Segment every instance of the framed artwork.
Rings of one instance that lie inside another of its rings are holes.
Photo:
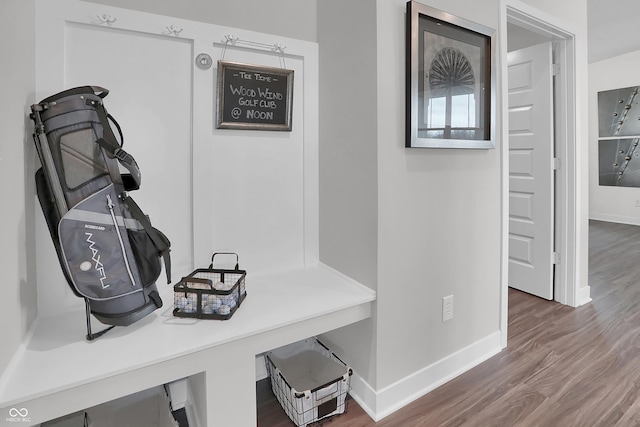
[[[224,129],[241,129],[283,131],[291,131],[292,125],[293,81],[294,70],[223,61],[218,61],[217,96],[217,128]]]
[[[640,187],[640,85],[622,88],[598,92],[598,122],[599,126],[598,143],[599,186]]]
[[[495,68],[494,64],[495,30],[410,0],[407,5],[406,74],[406,147],[444,148],[465,148],[488,149],[495,147]]]

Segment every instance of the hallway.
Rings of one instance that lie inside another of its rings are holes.
[[[332,427],[359,427],[510,426],[622,426],[640,426],[640,250],[640,227],[599,221],[590,221],[589,282],[593,302],[575,309],[509,289],[509,308],[508,348],[492,358],[375,424],[354,401],[350,399],[347,412],[333,419],[328,425]],[[293,425],[270,392],[268,380],[258,382],[258,426],[263,427],[289,427]]]

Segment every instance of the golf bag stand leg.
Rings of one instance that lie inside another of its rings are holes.
[[[115,325],[110,326],[102,330],[95,333],[92,332],[91,321],[91,313],[90,304],[88,300],[84,298],[85,305],[87,334],[86,338],[89,342],[103,335],[115,327]]]

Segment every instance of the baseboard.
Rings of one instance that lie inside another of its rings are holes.
[[[373,420],[377,422],[410,403],[495,355],[502,351],[500,330],[438,361],[380,390],[376,391],[363,379],[355,373],[352,377],[352,384],[351,396]]]
[[[589,219],[610,222],[626,224],[631,225],[640,225],[640,218],[615,215],[599,213],[589,213]]]
[[[354,371],[351,378],[351,389],[349,394],[368,415],[375,421],[379,421],[376,414],[376,407],[377,393],[358,373]]]
[[[577,290],[576,301],[576,307],[586,304],[592,301],[591,297],[590,296],[590,286],[584,286],[586,287],[582,287]]]

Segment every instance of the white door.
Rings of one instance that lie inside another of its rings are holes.
[[[554,189],[554,156],[552,48],[549,42],[508,53],[509,140],[509,286],[549,300],[553,299]]]

